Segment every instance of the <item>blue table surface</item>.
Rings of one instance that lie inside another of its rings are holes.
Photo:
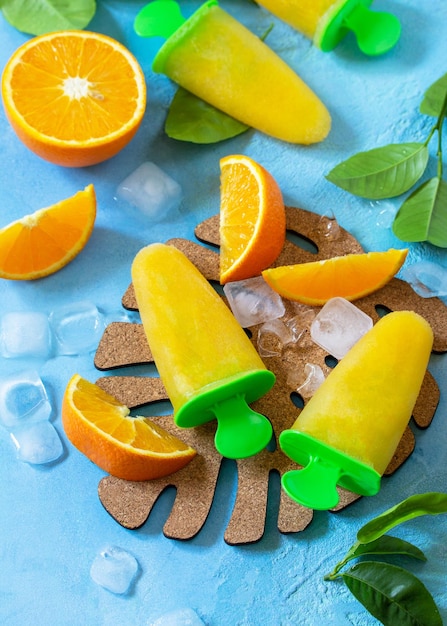
[[[193,608],[208,626],[244,625],[369,626],[378,623],[341,584],[327,583],[322,579],[353,543],[357,529],[375,515],[415,492],[446,491],[447,409],[447,355],[433,355],[429,367],[441,390],[441,399],[432,426],[423,432],[415,427],[416,449],[407,462],[391,477],[384,480],[379,495],[360,500],[339,513],[317,512],[307,530],[289,535],[280,534],[276,526],[278,484],[273,480],[265,536],[256,544],[229,547],[222,538],[234,501],[236,478],[233,463],[226,464],[210,515],[202,531],[191,541],[166,539],[161,530],[172,506],[172,495],[163,495],[146,523],[138,530],[125,530],[108,514],[99,501],[96,488],[104,473],[69,444],[61,426],[61,401],[67,381],[75,371],[93,382],[98,376],[91,354],[53,358],[39,365],[39,372],[49,391],[53,407],[51,420],[65,444],[61,460],[44,467],[19,462],[7,431],[0,428],[1,503],[0,508],[0,623],[10,626],[147,625],[166,612],[185,607]],[[99,199],[96,227],[85,249],[67,268],[47,278],[29,282],[0,281],[1,314],[11,311],[49,311],[60,305],[87,299],[112,316],[121,314],[121,298],[130,282],[130,266],[135,253],[146,244],[174,237],[192,238],[195,225],[219,211],[219,158],[240,152],[255,158],[276,177],[287,204],[323,214],[332,210],[341,225],[352,233],[367,251],[405,246],[386,227],[376,225],[379,211],[398,206],[402,199],[372,202],[349,195],[328,182],[323,176],[336,164],[353,153],[393,142],[424,140],[433,121],[417,112],[424,90],[447,70],[447,3],[443,0],[378,0],[373,7],[395,13],[402,22],[402,37],[394,50],[379,58],[363,57],[350,36],[334,52],[326,54],[313,47],[310,41],[254,4],[243,0],[222,0],[221,5],[259,35],[274,23],[268,42],[320,96],[330,110],[334,126],[325,142],[308,147],[287,144],[253,131],[219,144],[200,146],[169,140],[162,128],[174,87],[165,76],[152,74],[151,63],[159,42],[139,39],[133,31],[133,20],[144,1],[99,0],[96,14],[88,29],[108,34],[125,44],[138,58],[148,82],[148,105],[143,123],[132,143],[113,159],[93,167],[67,170],[39,159],[20,143],[0,111],[0,179],[1,199],[0,226],[71,195],[93,182]],[[155,162],[183,186],[184,198],[178,215],[168,222],[154,223],[115,197],[116,186],[145,160]],[[443,617],[447,620],[446,567],[446,515],[416,519],[395,532],[427,552],[427,564],[406,563],[433,593]],[[92,582],[89,572],[93,559],[105,544],[117,545],[136,556],[140,573],[129,595],[115,595]],[[0,16],[0,68],[28,36],[17,31]],[[429,259],[447,267],[447,252],[429,245],[412,244],[407,263]],[[21,360],[0,358],[0,375],[25,367]],[[181,2],[188,16],[200,3]],[[434,150],[429,166],[432,176],[435,170]]]

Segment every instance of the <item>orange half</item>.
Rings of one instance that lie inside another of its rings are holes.
[[[407,249],[390,249],[383,252],[372,252],[361,254],[350,254],[320,261],[280,267],[264,270],[262,275],[271,288],[285,298],[312,305],[322,305],[332,298],[341,297],[351,301],[358,299],[376,291],[390,281],[402,266],[408,253]]]
[[[273,263],[279,255],[284,245],[286,233],[286,217],[283,199],[279,186],[271,174],[254,160],[244,155],[233,155],[220,159],[221,179],[220,227],[220,280],[221,284],[253,277],[258,275]]]
[[[101,162],[113,156],[131,140],[139,126],[145,111],[146,99],[145,79],[137,60],[122,44],[107,36],[93,32],[69,30],[45,34],[31,39],[16,50],[8,61],[2,76],[2,96],[6,115],[17,135],[30,149],[43,158],[55,164],[74,167],[86,166]]]
[[[28,280],[40,278],[52,274],[66,265],[78,255],[89,239],[94,226],[96,215],[96,198],[93,184],[71,197],[49,207],[44,208],[11,223],[0,230],[0,278],[19,280]]]
[[[65,391],[62,407],[62,422],[66,435],[73,445],[99,467],[112,475],[126,480],[141,481],[163,477],[182,468],[194,458],[196,451],[146,417],[130,417],[128,408],[98,386],[76,374],[70,380]]]

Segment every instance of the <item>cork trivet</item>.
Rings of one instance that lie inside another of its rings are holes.
[[[212,504],[222,459],[214,446],[215,423],[191,429],[178,429],[169,415],[152,418],[197,450],[198,454],[185,468],[168,477],[142,483],[125,481],[109,476],[100,481],[98,489],[100,499],[105,508],[125,528],[136,528],[144,524],[160,494],[171,485],[177,489],[174,505],[163,529],[165,536],[176,539],[189,539],[199,532],[205,523]],[[258,541],[264,534],[269,477],[272,472],[281,475],[299,467],[274,446],[281,431],[292,425],[306,401],[295,393],[289,379],[290,372],[296,369],[302,371],[306,362],[320,365],[326,376],[333,365],[326,352],[306,338],[300,348],[285,349],[280,356],[265,358],[266,366],[275,373],[277,380],[272,390],[252,405],[255,410],[267,416],[272,423],[274,434],[273,449],[268,448],[252,458],[236,461],[238,480],[236,498],[224,537],[228,544],[237,545]],[[322,259],[363,251],[360,244],[341,226],[336,237],[328,237],[325,225],[320,216],[300,209],[287,208],[287,228],[290,236],[274,266]],[[432,326],[435,338],[434,351],[447,352],[447,307],[437,298],[424,299],[419,297],[407,283],[394,278],[382,289],[354,303],[377,322],[381,310],[413,310],[423,315]],[[112,370],[119,367],[153,362],[141,324],[114,322],[107,327],[95,356],[95,365],[99,370]],[[98,384],[131,408],[169,399],[161,382],[157,377],[109,375],[98,379]],[[196,227],[197,240],[216,247],[216,251],[197,243],[182,239],[171,239],[168,243],[182,250],[209,281],[219,281],[219,216],[214,216]],[[281,490],[277,526],[281,533],[303,531],[312,521],[313,512],[293,501]],[[427,428],[432,421],[439,399],[439,389],[431,374],[427,371],[414,411],[414,423],[421,428]],[[415,446],[415,436],[408,426],[385,475],[389,476],[397,470],[411,454]],[[357,500],[360,496],[339,488],[340,501],[334,512],[339,511]],[[132,284],[122,298],[123,307],[132,310],[138,310]],[[287,302],[285,320],[296,314],[296,304]],[[256,348],[259,325],[249,328],[252,341]],[[311,242],[312,252],[300,246],[300,240]]]

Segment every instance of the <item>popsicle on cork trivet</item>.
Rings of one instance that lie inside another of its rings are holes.
[[[346,356],[342,358],[304,408],[291,428],[282,432],[279,438],[280,447],[286,454],[304,468],[286,472],[282,478],[282,485],[287,494],[302,505],[317,509],[330,509],[338,504],[337,484],[360,495],[375,495],[379,490],[381,477],[392,458],[412,414],[426,370],[433,343],[433,332],[427,321],[413,311],[400,311],[387,314],[353,346]]]
[[[163,73],[185,89],[234,118],[264,133],[291,143],[310,144],[323,140],[329,132],[332,120],[325,106],[303,80],[275,53],[264,42],[228,13],[218,6],[217,0],[207,0],[188,20],[184,20],[177,2],[173,0],[154,0],[141,10],[135,19],[135,30],[141,36],[148,37],[159,36],[168,38],[154,59],[153,68],[155,72]]]
[[[315,45],[325,52],[332,51],[350,31],[354,33],[360,50],[367,55],[380,55],[390,50],[399,40],[401,29],[399,20],[392,14],[385,12],[373,11],[369,9],[373,0],[258,0],[258,3],[311,39]]]
[[[199,271],[182,252],[170,245],[155,242],[139,251],[132,265],[132,280],[143,327],[158,371],[174,409],[174,421],[180,427],[193,427],[217,418],[216,449],[227,458],[243,458],[251,456],[265,448],[272,436],[272,426],[268,419],[252,410],[248,405],[265,394],[275,383],[275,375],[267,369],[245,333],[221,298]]]

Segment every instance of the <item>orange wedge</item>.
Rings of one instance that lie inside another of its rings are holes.
[[[0,278],[23,280],[37,279],[52,274],[66,265],[84,248],[92,232],[96,216],[96,198],[93,184],[71,197],[49,207],[44,208],[11,223],[0,230]]]
[[[75,374],[66,387],[62,407],[62,422],[66,435],[73,445],[99,467],[112,475],[126,480],[141,481],[159,478],[170,474],[182,468],[193,459],[197,452],[146,417],[129,417],[129,409],[96,385]]]
[[[286,218],[284,204],[280,188],[270,173],[249,157],[241,155],[233,155],[220,159],[221,179],[220,225],[220,284],[258,276],[262,270],[270,266],[278,257],[284,245],[286,233]]]
[[[362,254],[350,254],[321,261],[279,267],[265,270],[261,273],[268,284],[283,297],[311,305],[322,305],[332,298],[341,297],[351,301],[358,299],[372,293],[382,287],[393,278],[403,264],[408,253],[407,249],[391,249],[383,252],[373,252]]]
[[[146,106],[146,90],[144,76],[138,62],[125,47],[110,37],[93,32],[69,30],[49,33],[30,39],[13,53],[4,70],[2,78],[2,96],[6,115],[16,133],[25,145],[41,157],[55,164],[76,167],[92,165],[112,157],[130,141],[140,125]]]

